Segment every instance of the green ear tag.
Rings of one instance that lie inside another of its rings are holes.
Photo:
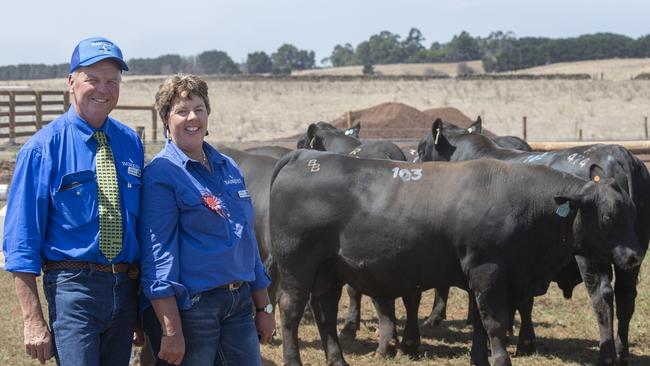
[[[566,202],[558,207],[556,211],[556,214],[561,217],[565,218],[569,215],[570,211],[570,204],[568,200],[567,202]]]

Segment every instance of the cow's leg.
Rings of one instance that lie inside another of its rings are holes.
[[[534,301],[534,297],[530,297],[522,300],[518,307],[521,321],[521,326],[519,331],[516,355],[519,356],[532,354],[536,351],[535,336],[532,320],[532,312]]]
[[[416,292],[402,298],[406,311],[406,323],[403,338],[401,344],[401,348],[404,353],[412,357],[417,357],[418,353],[418,348],[420,344],[420,335],[418,321],[418,311],[421,298],[421,292]]]
[[[580,256],[576,256],[576,260],[580,269],[581,274],[588,293],[598,322],[600,338],[600,345],[598,365],[612,365],[616,358],[616,351],[614,341],[613,316],[613,300],[614,294],[611,285],[610,265],[599,265]]]
[[[628,366],[629,348],[628,337],[629,325],[635,309],[635,301],[637,293],[636,285],[639,273],[639,267],[625,271],[615,268],[616,277],[615,288],[616,314],[618,321],[617,337],[615,343],[617,354],[617,364],[623,366]]]
[[[326,292],[321,295],[317,296],[312,295],[311,300],[311,306],[320,335],[322,344],[326,354],[327,364],[333,366],[347,366],[342,354],[342,350],[339,343],[336,330],[337,324],[337,320],[338,304],[340,299],[342,288],[342,284],[338,283],[332,285]]]
[[[283,360],[284,365],[291,366],[298,366],[302,365],[300,358],[298,342],[298,327],[306,304],[309,297],[308,289],[300,288],[290,288],[286,289],[282,285],[279,292],[279,305],[281,317]]]
[[[442,320],[446,319],[446,306],[448,298],[449,291],[449,287],[441,287],[435,289],[434,294],[434,301],[430,315],[427,319],[423,324],[425,326],[436,326],[440,324]]]
[[[472,335],[472,342],[470,354],[471,362],[472,365],[482,366],[489,365],[488,354],[489,354],[487,346],[488,344],[488,339],[486,331],[482,323],[473,291],[468,291],[469,299],[469,303],[473,304],[469,310],[473,312],[470,318],[472,321],[473,330]]]
[[[465,324],[468,325],[472,325],[473,323],[473,317],[478,314],[478,309],[476,309],[476,302],[473,298],[474,295],[469,292],[468,293],[468,310]]]
[[[395,311],[395,301],[392,299],[380,299],[372,298],[378,316],[379,332],[379,340],[378,347],[376,351],[376,355],[381,357],[394,356],[396,352],[399,343],[397,337]]]
[[[507,299],[507,283],[498,260],[493,262],[476,265],[470,268],[468,272],[468,276],[470,287],[475,293],[476,302],[482,323],[490,343],[490,347],[494,366],[511,366],[511,361],[506,349],[507,338],[506,333],[508,324],[509,310],[509,305]],[[481,364],[485,364],[486,355],[478,354],[476,361],[474,358],[475,354],[473,349],[472,354],[472,359],[477,365]],[[477,330],[477,321],[473,320],[475,333]]]
[[[343,342],[349,341],[354,339],[358,330],[360,327],[360,316],[361,300],[362,296],[361,292],[349,285],[347,286],[347,291],[349,298],[349,304],[347,316],[339,335],[339,339]]]

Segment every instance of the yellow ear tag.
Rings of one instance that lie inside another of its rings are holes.
[[[439,138],[441,130],[442,129],[438,128],[436,130],[436,135],[434,143],[434,145],[437,145],[438,143]]]
[[[598,175],[594,176],[593,180],[596,182],[599,182],[601,180],[600,176],[596,176]]]

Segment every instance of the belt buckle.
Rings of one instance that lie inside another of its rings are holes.
[[[117,274],[118,273],[117,271],[114,263],[111,263],[111,269],[113,274]]]
[[[228,288],[231,292],[232,291],[239,289],[241,286],[242,282],[236,282],[228,284]]]

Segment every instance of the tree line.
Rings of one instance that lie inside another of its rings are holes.
[[[365,74],[373,74],[373,65],[382,64],[409,63],[461,62],[481,59],[486,72],[508,71],[561,62],[615,58],[639,58],[650,57],[650,34],[635,39],[627,36],[610,33],[598,33],[569,38],[517,37],[513,32],[491,32],[487,37],[474,37],[464,30],[446,43],[433,42],[427,47],[423,36],[419,29],[413,27],[404,38],[395,33],[383,31],[354,46],[349,43],[335,45],[329,57],[322,59],[321,63],[335,67],[362,65]],[[130,67],[128,75],[162,75],[181,72],[203,74],[289,74],[295,70],[316,68],[315,51],[299,49],[292,44],[284,44],[271,54],[261,51],[249,53],[245,62],[238,64],[225,52],[220,50],[205,51],[195,56],[165,55],[154,58],[134,58],[127,60]],[[42,64],[20,64],[0,67],[0,80],[20,80],[65,77],[70,64],[46,65]],[[468,73],[474,72],[465,66],[464,71]]]

